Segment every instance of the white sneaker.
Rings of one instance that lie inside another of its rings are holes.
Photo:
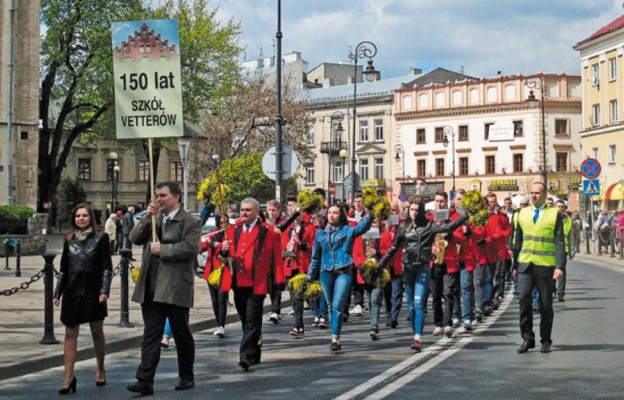
[[[360,317],[363,315],[363,310],[361,305],[356,305],[353,309],[351,313],[355,316]]]
[[[217,336],[220,338],[224,338],[225,336],[225,328],[222,326],[217,328],[218,332]]]
[[[323,317],[322,316],[319,320],[319,324],[318,325],[321,329],[325,329],[329,327],[329,326],[326,319]]]
[[[437,335],[435,336],[441,335],[445,332],[444,331],[442,327],[435,327],[435,329],[433,331],[433,335]]]
[[[319,317],[314,317],[312,326],[317,327],[319,326]]]
[[[451,338],[453,334],[453,330],[450,326],[446,326],[444,329],[444,334],[445,336]]]
[[[268,320],[276,324],[278,323],[281,318],[280,317],[277,313],[273,313],[269,316]]]
[[[219,336],[220,330],[221,327],[218,327],[214,330],[213,335],[214,336]]]
[[[288,315],[294,315],[294,308],[291,307],[288,313]]]

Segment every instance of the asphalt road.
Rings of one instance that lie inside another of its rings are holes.
[[[569,265],[568,289],[565,303],[555,303],[555,316],[553,352],[545,355],[536,350],[520,355],[515,352],[520,343],[516,301],[509,294],[502,308],[470,334],[459,331],[450,339],[431,336],[431,323],[427,325],[423,353],[415,354],[409,350],[411,334],[403,317],[399,329],[382,328],[381,340],[373,342],[368,339],[368,317],[352,318],[345,326],[342,351],[337,354],[329,353],[329,331],[307,326],[304,338],[288,337],[292,319],[287,315],[279,326],[266,322],[263,329],[264,341],[262,364],[253,367],[246,374],[237,366],[240,327],[238,323],[228,325],[226,339],[218,339],[205,330],[195,334],[197,350],[195,369],[197,386],[190,391],[173,392],[177,379],[177,367],[174,350],[164,351],[156,378],[154,398],[215,399],[382,399],[622,399],[624,370],[621,309],[623,305],[624,268],[600,265],[600,257],[588,262],[574,261]],[[131,398],[135,396],[124,388],[132,381],[139,358],[139,349],[110,354],[107,358],[108,386],[96,388],[94,382],[94,360],[80,361],[76,367],[78,383],[77,398]],[[15,399],[42,399],[54,396],[62,381],[63,369],[59,367],[3,381],[0,398]]]

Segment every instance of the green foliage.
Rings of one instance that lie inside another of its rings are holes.
[[[0,233],[5,234],[28,234],[28,219],[36,212],[32,208],[20,205],[8,205],[4,206],[0,206]]]
[[[87,201],[87,196],[85,191],[81,184],[78,181],[70,179],[66,179],[61,182],[58,191],[56,206],[56,215],[61,223],[68,223],[73,209],[79,204]]]

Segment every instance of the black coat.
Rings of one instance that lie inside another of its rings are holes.
[[[74,238],[65,242],[61,259],[60,272],[54,295],[56,299],[62,298],[62,302],[60,319],[65,326],[74,326],[87,322],[102,320],[107,316],[107,308],[106,303],[99,303],[99,296],[103,294],[109,295],[112,278],[112,263],[110,251],[110,240],[106,233],[102,232],[97,235],[93,233],[82,242]]]

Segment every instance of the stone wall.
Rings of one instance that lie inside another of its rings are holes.
[[[47,222],[48,218],[47,214],[34,214],[28,221],[28,235],[0,235],[0,257],[6,257],[5,246],[5,240],[10,240],[13,244],[15,240],[19,240],[20,248],[20,253],[22,256],[43,254],[46,250],[47,236]],[[9,253],[14,257],[16,253],[16,247],[9,248]]]

